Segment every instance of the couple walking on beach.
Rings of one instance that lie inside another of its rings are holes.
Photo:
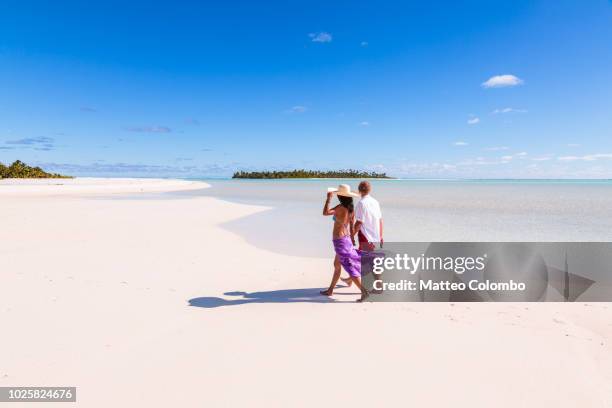
[[[353,282],[361,292],[361,298],[357,301],[364,301],[369,295],[367,289],[361,283],[361,253],[373,251],[378,242],[382,248],[383,242],[383,222],[379,202],[371,196],[371,184],[367,181],[362,181],[358,187],[359,194],[352,192],[349,185],[343,183],[337,188],[329,188],[323,210],[323,216],[333,216],[333,243],[336,255],[334,261],[334,273],[329,288],[320,292],[322,295],[331,296],[341,274],[342,266],[350,277],[342,280],[350,286]],[[334,193],[336,194],[340,203],[336,207],[330,208],[330,203]],[[357,235],[359,244],[359,252],[355,247],[355,235]],[[355,207],[353,203],[354,196],[361,198]]]

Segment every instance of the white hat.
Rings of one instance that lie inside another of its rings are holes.
[[[360,197],[360,195],[356,193],[350,191],[351,189],[349,185],[347,184],[341,184],[337,187],[339,188],[334,188],[330,187],[327,191],[329,192],[333,192],[338,193],[336,194],[340,196],[353,197]]]

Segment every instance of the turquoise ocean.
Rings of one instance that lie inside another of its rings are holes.
[[[576,241],[612,241],[612,180],[371,180],[373,188],[372,194],[381,204],[385,225],[385,238],[386,242],[399,241],[421,242],[442,241],[528,241],[551,242]],[[256,214],[229,222],[223,227],[242,236],[252,244],[267,250],[290,255],[320,257],[330,257],[332,253],[331,240],[332,220],[321,215],[327,187],[334,187],[341,183],[349,184],[355,191],[359,180],[323,179],[244,180],[230,179],[201,179],[212,186],[207,189],[169,194],[183,197],[208,196],[227,201],[263,207]]]

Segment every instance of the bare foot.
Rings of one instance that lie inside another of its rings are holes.
[[[343,282],[348,286],[346,287],[351,287],[353,282],[352,283],[352,279],[349,277],[347,278],[341,278],[342,282]]]
[[[369,293],[367,291],[363,293],[362,294],[361,298],[356,301],[358,302],[363,302],[369,297]]]
[[[328,290],[320,291],[320,294],[326,296],[331,296],[333,295],[333,291],[329,289]]]

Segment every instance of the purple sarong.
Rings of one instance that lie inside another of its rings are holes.
[[[361,277],[361,258],[358,252],[353,246],[349,236],[344,236],[344,237],[333,240],[334,249],[339,258],[341,264],[347,273],[352,277]]]

